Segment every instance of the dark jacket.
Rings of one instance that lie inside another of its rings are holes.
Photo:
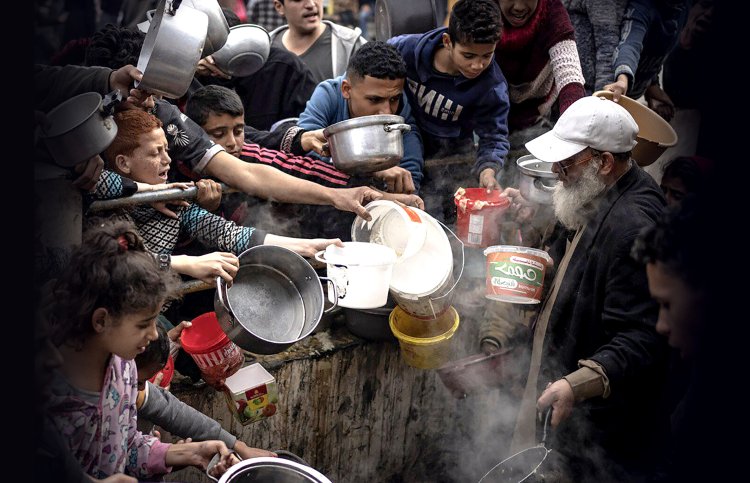
[[[577,360],[591,359],[604,366],[612,391],[608,398],[596,397],[576,405],[573,415],[555,433],[558,443],[556,448],[580,457],[580,450],[601,445],[608,457],[620,462],[640,463],[644,457],[660,456],[649,452],[649,444],[660,444],[667,433],[668,417],[655,402],[660,394],[667,368],[667,348],[665,340],[654,331],[659,307],[650,295],[644,266],[630,256],[633,241],[642,229],[653,224],[663,209],[664,201],[659,187],[649,174],[634,165],[609,189],[599,203],[596,214],[588,224],[570,261],[550,316],[542,359],[538,391],[542,393],[547,383],[557,380],[578,369]],[[555,262],[562,259],[567,243],[566,230],[560,230],[561,236],[552,242],[549,252]]]
[[[453,76],[437,72],[432,65],[435,52],[442,42],[441,38],[447,28],[439,28],[423,34],[405,34],[387,41],[399,50],[407,66],[407,96],[419,128],[437,138],[470,138],[474,130],[479,138],[477,158],[473,171],[477,176],[484,168],[492,168],[499,171],[509,150],[507,117],[510,105],[509,101],[507,83],[497,63],[491,62],[489,67],[474,79],[468,79],[461,75]]]

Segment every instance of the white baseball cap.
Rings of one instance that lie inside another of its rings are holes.
[[[572,103],[559,118],[552,130],[526,143],[526,147],[533,156],[542,161],[549,162],[560,162],[590,147],[599,151],[607,151],[611,153],[622,153],[632,150],[637,143],[636,139],[639,129],[634,119],[626,109],[611,100],[596,96],[586,96]]]

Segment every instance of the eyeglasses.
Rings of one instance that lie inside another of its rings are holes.
[[[562,164],[567,160],[560,161],[557,165],[559,169],[563,176],[568,177],[568,169],[576,165],[584,163],[589,161],[593,158],[599,154],[592,151],[590,156],[568,164]],[[566,158],[569,159],[571,158]]]

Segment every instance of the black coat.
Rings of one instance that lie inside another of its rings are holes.
[[[576,405],[574,413],[556,432],[557,448],[574,455],[600,447],[616,460],[627,462],[655,455],[651,443],[659,447],[667,433],[668,415],[658,402],[666,371],[667,341],[654,331],[659,307],[650,295],[644,266],[633,259],[630,254],[633,242],[642,229],[653,224],[664,208],[664,200],[659,187],[650,176],[634,164],[605,194],[599,202],[595,215],[589,222],[569,263],[550,317],[545,343],[539,380],[539,395],[548,384],[578,369],[577,361],[584,359],[594,360],[603,366],[610,382],[611,393],[607,399],[597,397]],[[556,264],[563,258],[568,238],[573,234],[559,229],[560,236],[552,242],[549,252]]]

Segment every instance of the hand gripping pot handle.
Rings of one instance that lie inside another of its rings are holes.
[[[411,131],[411,126],[407,124],[395,123],[397,124],[385,124],[383,127],[386,132],[390,132],[394,130],[398,130],[402,132],[402,133]]]

